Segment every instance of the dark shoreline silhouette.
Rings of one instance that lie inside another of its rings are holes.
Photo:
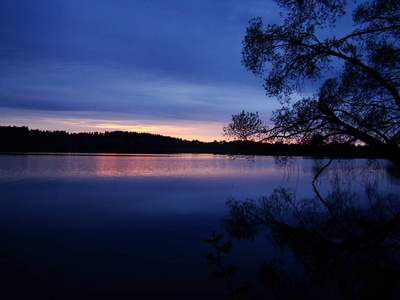
[[[370,147],[335,143],[318,145],[314,144],[300,145],[301,144],[266,143],[247,141],[225,141],[203,142],[196,140],[190,141],[172,137],[154,134],[122,131],[103,132],[69,133],[65,131],[44,131],[36,129],[30,129],[24,126],[20,127],[14,126],[0,126],[0,153],[5,154],[34,152],[45,153],[79,153],[83,154],[98,153],[135,154],[139,153],[156,154],[189,153],[203,153],[237,155],[295,156],[328,157],[355,158],[380,158],[379,154],[373,152]]]

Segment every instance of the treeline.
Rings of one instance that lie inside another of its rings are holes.
[[[82,133],[70,133],[63,131],[51,131],[31,130],[27,127],[0,126],[0,152],[39,152],[94,153],[206,153],[240,155],[261,155],[284,156],[313,156],[317,157],[328,156],[335,156],[352,158],[359,157],[380,157],[370,151],[370,147],[339,144],[337,143],[318,145],[308,145],[252,142],[248,141],[227,141],[202,142],[195,140],[191,141],[155,134],[119,131],[100,133],[96,132]]]

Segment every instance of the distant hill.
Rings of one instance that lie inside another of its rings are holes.
[[[56,152],[79,153],[206,153],[240,155],[262,155],[285,156],[313,156],[318,157],[325,156],[356,157],[374,157],[369,148],[359,146],[338,144],[318,145],[307,145],[274,143],[276,144],[246,141],[216,142],[209,142],[191,141],[155,134],[119,131],[100,133],[96,132],[80,133],[70,133],[63,131],[50,131],[32,130],[27,127],[5,126],[0,126],[0,152]]]

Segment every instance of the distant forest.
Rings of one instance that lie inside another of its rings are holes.
[[[27,127],[5,126],[0,126],[0,152],[4,153],[25,152],[79,153],[164,153],[203,153],[241,155],[299,156],[328,157],[333,156],[347,158],[365,158],[380,157],[373,153],[369,147],[335,143],[329,144],[312,144],[302,145],[298,144],[268,143],[245,141],[225,141],[203,142],[195,140],[191,141],[155,134],[119,131],[100,133],[96,132],[80,133],[70,133],[63,131],[42,131],[37,129],[33,130]]]

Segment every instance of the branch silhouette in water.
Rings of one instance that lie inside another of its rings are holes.
[[[397,279],[400,275],[400,196],[395,193],[381,193],[378,187],[369,182],[365,183],[363,191],[355,191],[343,177],[333,172],[329,191],[324,193],[318,190],[317,182],[326,170],[327,164],[317,174],[312,182],[316,196],[304,199],[297,199],[295,189],[278,187],[270,196],[242,201],[231,198],[228,202],[230,211],[228,216],[222,220],[223,225],[232,238],[241,239],[253,239],[259,232],[264,232],[271,243],[279,249],[289,250],[303,267],[308,279],[308,295],[320,296],[330,288],[335,297],[373,296],[390,298],[400,295],[400,285]],[[263,280],[267,288],[272,289],[272,283],[287,275],[282,262],[275,261],[263,264],[259,275],[270,280]],[[277,294],[294,292],[292,290],[300,285],[286,284]],[[275,274],[275,280],[271,279],[271,274]],[[303,290],[307,284],[302,282]],[[275,284],[274,290],[279,285]]]

